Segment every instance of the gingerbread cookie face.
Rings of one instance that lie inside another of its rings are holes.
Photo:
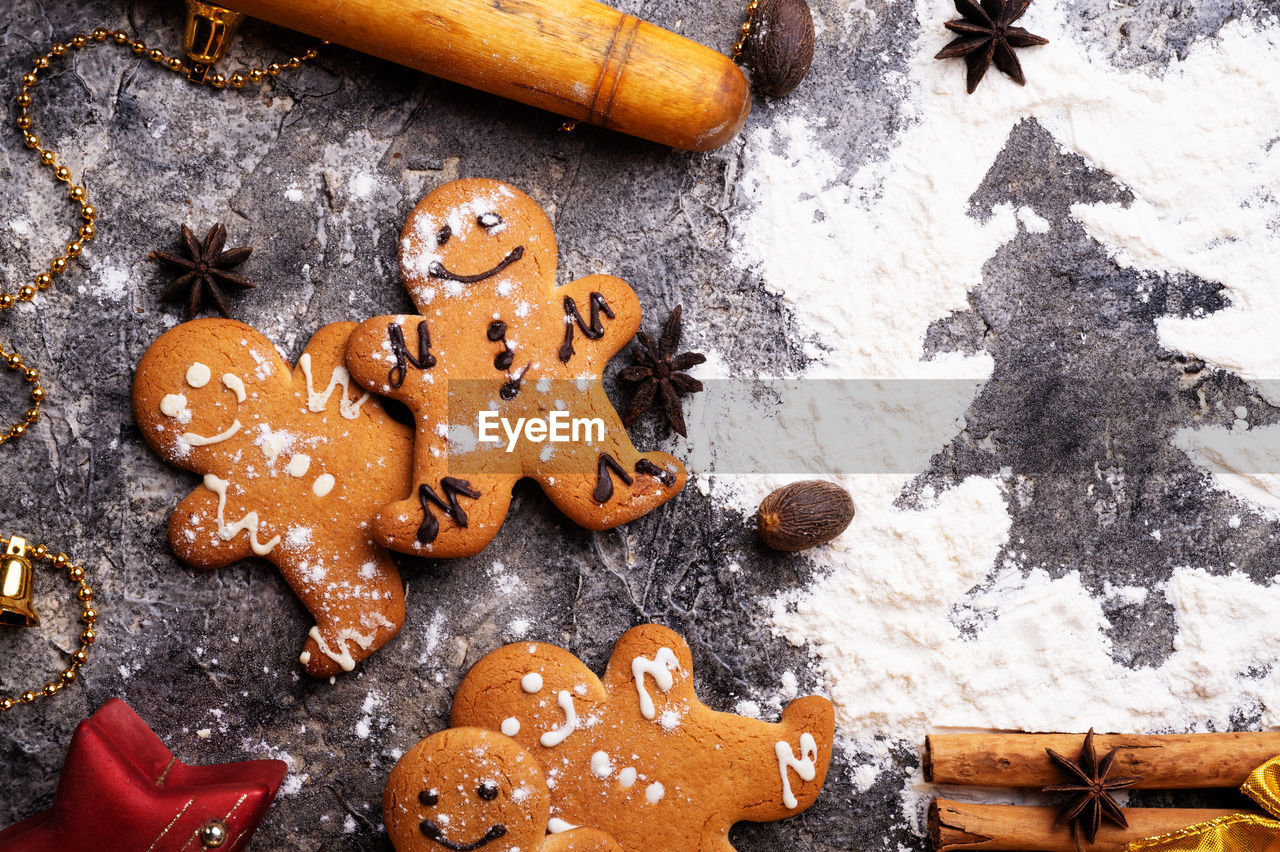
[[[573,831],[549,841],[546,835],[550,800],[546,780],[536,760],[510,738],[479,728],[452,728],[422,740],[402,756],[390,776],[383,797],[384,822],[393,845],[398,852],[431,852],[486,849],[490,852],[620,852],[619,846],[597,831]]]
[[[369,523],[378,507],[410,486],[411,430],[389,418],[376,400],[353,385],[343,364],[346,341],[355,323],[334,323],[316,333],[293,369],[265,337],[251,327],[232,320],[204,319],[181,324],[158,338],[141,359],[135,378],[133,398],[135,417],[146,440],[168,462],[201,475],[204,481],[174,510],[169,527],[170,544],[179,558],[200,568],[216,568],[256,554],[274,563],[315,619],[300,659],[309,674],[322,677],[349,670],[396,635],[404,619],[404,589],[389,553],[375,542]]]
[[[641,322],[638,298],[622,279],[597,274],[556,288],[556,250],[553,228],[540,207],[523,192],[493,180],[454,181],[427,195],[410,216],[401,239],[401,273],[420,316],[381,316],[360,324],[347,345],[347,366],[360,385],[408,404],[416,420],[413,488],[379,513],[373,526],[383,544],[398,551],[441,557],[473,556],[493,538],[506,516],[514,483],[523,476],[533,477],[556,506],[579,525],[599,531],[630,521],[667,501],[682,488],[687,474],[679,462],[665,453],[641,453],[633,446],[603,389],[600,376],[608,361],[633,337]]]
[[[451,723],[505,733],[533,755],[551,782],[551,825],[588,826],[603,830],[629,851],[732,850],[727,834],[733,822],[778,820],[802,811],[816,801],[829,765],[834,733],[834,712],[830,701],[813,695],[789,703],[779,725],[714,711],[699,702],[694,692],[691,654],[687,645],[675,632],[651,623],[628,630],[617,643],[602,681],[563,648],[537,643],[516,643],[481,658],[464,679],[453,702]]]

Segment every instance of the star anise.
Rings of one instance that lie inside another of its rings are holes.
[[[624,424],[629,426],[656,403],[660,405],[659,413],[670,427],[682,436],[687,436],[680,397],[704,390],[701,382],[682,372],[707,360],[702,353],[688,352],[676,354],[682,335],[681,306],[677,306],[668,317],[657,345],[643,332],[636,333],[638,343],[632,347],[634,364],[618,373],[621,380],[639,385],[624,414]]]
[[[1014,49],[1047,44],[1049,40],[1012,25],[1026,12],[1031,0],[954,0],[956,9],[964,17],[945,23],[946,28],[959,35],[936,55],[935,59],[965,58],[967,66],[967,91],[972,94],[992,63],[1021,86],[1026,84],[1025,76]]]
[[[1112,791],[1129,788],[1141,781],[1141,777],[1110,777],[1116,754],[1120,749],[1114,748],[1100,761],[1093,744],[1094,731],[1090,728],[1077,760],[1072,760],[1050,749],[1046,749],[1050,758],[1073,779],[1070,783],[1043,787],[1044,792],[1063,792],[1075,794],[1070,802],[1064,807],[1055,824],[1059,826],[1070,824],[1078,851],[1083,852],[1082,835],[1090,844],[1094,843],[1103,817],[1123,828],[1128,828],[1128,822],[1120,806],[1111,795]]]
[[[241,290],[257,286],[230,269],[247,261],[253,249],[247,246],[223,251],[228,233],[223,225],[217,224],[211,228],[202,245],[186,225],[181,228],[186,257],[159,250],[151,252],[151,258],[167,263],[183,271],[160,296],[164,302],[187,300],[187,319],[194,318],[204,303],[208,302],[224,316],[230,316],[223,288],[229,287]]]

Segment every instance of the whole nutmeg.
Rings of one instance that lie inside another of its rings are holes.
[[[772,549],[786,551],[799,551],[831,541],[848,527],[855,514],[852,498],[843,488],[825,481],[809,480],[794,483],[773,491],[762,501],[757,514],[758,529],[765,544]]]
[[[755,86],[761,93],[782,98],[795,89],[806,76],[813,58],[815,33],[811,12],[806,0],[759,0],[744,47],[752,66]]]

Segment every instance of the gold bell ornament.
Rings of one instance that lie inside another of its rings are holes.
[[[80,668],[87,662],[89,649],[98,638],[94,626],[99,616],[93,604],[96,593],[87,582],[85,569],[65,553],[52,551],[43,543],[29,548],[25,539],[15,535],[6,540],[0,538],[5,550],[0,560],[0,625],[26,627],[41,624],[32,607],[34,565],[43,561],[66,574],[82,607],[79,620],[83,624],[77,650],[68,653],[67,666],[58,676],[43,685],[14,694],[0,693],[0,715],[41,698],[52,697],[79,678]],[[9,848],[0,840],[0,847]]]
[[[243,20],[244,15],[201,0],[187,0],[188,17],[184,37],[184,48],[192,64],[188,76],[194,82],[203,83],[214,65],[225,55],[231,41]]]
[[[22,627],[39,625],[39,618],[31,607],[33,592],[33,563],[26,557],[26,539],[12,535],[0,565],[0,625]]]

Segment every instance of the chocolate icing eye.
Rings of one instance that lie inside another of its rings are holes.
[[[492,228],[502,223],[502,217],[496,213],[491,212],[482,214],[477,217],[477,222],[481,227],[488,228]]]
[[[423,805],[429,807],[434,807],[438,804],[439,798],[437,791],[433,790],[422,790],[418,796],[419,802]]]
[[[446,224],[438,230],[436,237],[437,246],[442,246],[448,242],[452,235],[452,231],[450,226]]]
[[[480,785],[477,791],[481,799],[485,801],[492,801],[498,797],[499,793],[499,789],[497,785],[492,782],[486,781]]]

